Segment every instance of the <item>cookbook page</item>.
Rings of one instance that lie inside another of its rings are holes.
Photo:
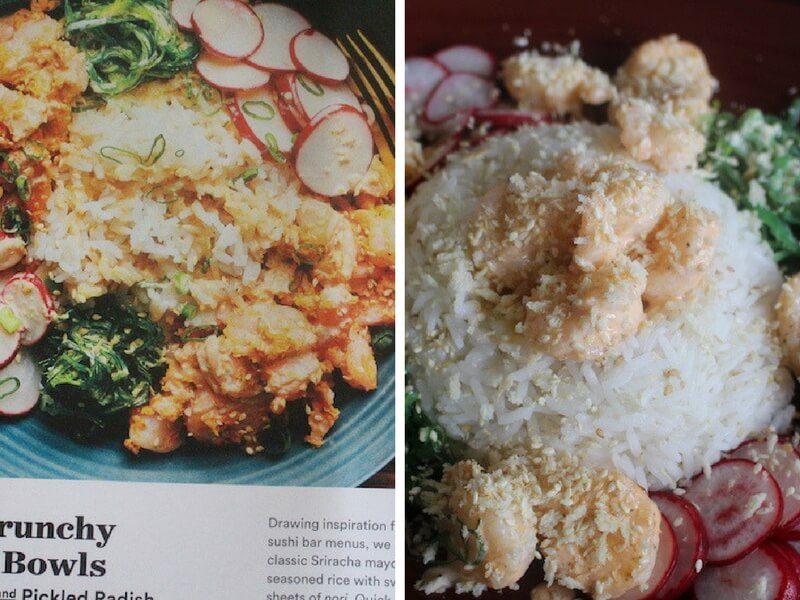
[[[179,600],[192,598],[385,600],[394,597],[395,212],[394,207],[394,3],[388,0],[343,2],[210,0],[33,0],[30,5],[0,0],[0,595],[0,599],[61,600]]]

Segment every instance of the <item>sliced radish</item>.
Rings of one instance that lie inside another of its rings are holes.
[[[312,29],[307,29],[295,35],[290,44],[290,51],[293,62],[297,69],[318,80],[333,84],[344,81],[348,77],[350,68],[348,60],[336,44],[325,35]]]
[[[790,542],[800,542],[800,524],[796,523],[792,523],[784,527],[779,528],[773,536],[777,539]]]
[[[236,94],[235,101],[243,121],[252,133],[258,148],[263,152],[268,153],[278,160],[275,156],[276,153],[288,153],[292,151],[294,134],[285,123],[279,109],[275,93],[267,88],[261,88],[256,90],[239,92]]]
[[[290,51],[291,40],[300,32],[309,28],[310,24],[304,17],[294,10],[281,4],[269,3],[254,5],[253,10],[261,21],[264,33],[264,38],[261,44],[255,52],[246,58],[246,62],[258,68],[274,71],[291,71],[295,70]]]
[[[38,404],[41,376],[34,360],[26,353],[21,353],[0,371],[0,396],[6,395],[0,399],[0,416],[21,416],[31,411]]]
[[[423,117],[420,120],[420,128],[426,140],[433,141],[437,141],[449,137],[457,137],[462,135],[469,126],[471,121],[471,111],[463,111],[456,114],[449,118],[439,123],[432,123]]]
[[[796,600],[800,597],[800,556],[789,544],[770,542],[767,545],[776,551],[784,561],[784,563],[790,573],[787,577],[787,588],[782,598]]]
[[[429,58],[421,57],[407,58],[405,69],[406,79],[405,84],[407,105],[414,110],[420,109],[426,102],[430,94],[436,87],[449,73],[443,66]]]
[[[659,544],[655,563],[650,576],[643,589],[636,587],[616,598],[620,600],[650,600],[656,598],[658,593],[666,583],[673,572],[676,564],[678,549],[675,535],[668,519],[662,518],[660,528]]]
[[[676,495],[664,492],[651,493],[652,500],[656,503],[663,516],[671,525],[677,541],[677,556],[674,570],[664,585],[654,597],[659,600],[667,600],[678,598],[688,590],[698,575],[698,566],[702,567],[707,557],[708,546],[706,533],[700,515],[691,503]]]
[[[191,18],[195,31],[205,47],[211,52],[223,57],[235,59],[242,59],[253,53],[260,45],[264,36],[263,28],[259,18],[250,6],[239,0],[203,0],[198,3],[193,12]]]
[[[496,108],[490,108],[488,109],[478,109],[473,112],[473,116],[477,125],[487,123],[496,128],[507,130],[511,130],[526,125],[536,125],[553,122],[549,115],[541,113],[534,113],[529,111],[518,109]]]
[[[751,440],[743,444],[730,454],[730,458],[744,458],[761,464],[774,477],[782,492],[783,498],[783,512],[779,527],[786,527],[800,516],[800,456],[789,441],[779,442],[772,445],[766,440]]]
[[[7,234],[0,232],[0,271],[8,269],[18,264],[26,254],[26,246],[24,241],[21,237]]]
[[[32,273],[17,273],[4,285],[2,293],[2,300],[10,306],[22,324],[20,341],[21,345],[31,345],[39,341],[44,335],[54,316],[54,308],[52,298],[45,285],[39,277]]]
[[[737,561],[755,548],[773,532],[779,522],[782,511],[782,496],[778,484],[768,471],[748,460],[740,459],[725,459],[713,466],[709,478],[702,474],[692,480],[686,491],[685,498],[694,504],[702,518],[708,537],[709,544],[708,561],[713,564],[727,564]]]
[[[172,0],[170,10],[172,16],[179,27],[186,30],[190,30],[193,28],[192,17],[194,10],[200,0]]]
[[[475,46],[467,45],[456,45],[437,52],[432,59],[445,67],[452,73],[469,73],[488,78],[493,76],[496,66],[496,60],[490,53],[483,49]]]
[[[0,335],[0,367],[4,367],[10,363],[16,356],[20,346],[22,331],[22,322],[17,316],[13,308],[4,301],[0,301]]]
[[[431,123],[441,123],[461,112],[479,108],[488,108],[496,102],[498,95],[498,91],[492,82],[476,75],[460,73],[450,75],[441,81],[431,94],[425,106],[424,117]]]
[[[266,85],[270,79],[270,73],[254,68],[247,64],[218,57],[205,52],[200,55],[196,63],[196,68],[201,77],[211,85],[221,90],[230,91],[250,90]]]
[[[359,100],[346,83],[340,83],[333,85],[318,82],[310,79],[302,74],[291,74],[292,94],[298,107],[309,122],[322,110],[333,105],[341,105],[350,106],[361,111],[361,106]]]
[[[295,147],[295,166],[299,179],[312,191],[327,196],[338,196],[352,191],[359,181],[366,175],[373,157],[373,140],[369,126],[363,114],[350,106],[339,106],[326,109],[316,116],[298,137]]]
[[[778,552],[769,545],[765,545],[736,562],[726,566],[704,568],[694,584],[694,597],[698,600],[733,600],[737,599],[770,600],[787,600],[786,593],[790,585],[790,579],[793,575]]]

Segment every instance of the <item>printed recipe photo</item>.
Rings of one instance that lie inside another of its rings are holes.
[[[392,461],[394,442],[394,245],[393,4],[388,2],[349,5],[347,12],[335,3],[248,3],[238,0],[136,0],[126,3],[103,0],[33,0],[30,7],[0,1],[0,225],[0,366],[0,476],[18,477],[350,487],[359,485]]]

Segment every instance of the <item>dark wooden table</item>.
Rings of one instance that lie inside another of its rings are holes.
[[[450,44],[470,43],[479,45],[502,57],[521,50],[513,44],[516,36],[529,37],[532,48],[545,41],[563,43],[576,39],[581,41],[584,58],[591,64],[612,72],[623,62],[632,48],[643,41],[664,34],[675,33],[699,45],[707,55],[712,72],[720,83],[719,97],[725,106],[757,106],[770,111],[783,110],[800,87],[800,2],[787,0],[678,0],[651,2],[636,0],[500,0],[492,2],[485,0],[406,0],[406,56],[429,54]],[[487,593],[480,598],[527,599],[536,576],[533,572],[521,583],[519,592]],[[407,581],[411,584],[421,572],[409,559]],[[424,598],[409,585],[406,598]]]
[[[395,480],[396,476],[395,471],[395,461],[393,460],[359,487],[368,488],[387,488],[391,489],[395,488]]]

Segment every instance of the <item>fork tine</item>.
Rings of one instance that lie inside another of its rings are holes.
[[[394,108],[394,97],[392,92],[387,87],[377,70],[366,56],[357,43],[353,40],[348,33],[347,38],[356,53],[361,57],[365,66],[372,75],[378,86],[384,94],[384,97],[389,101],[392,111]]]
[[[375,58],[383,68],[392,85],[395,85],[395,72],[392,66],[389,64],[378,50],[366,36],[360,28],[358,31],[359,36]]]
[[[383,162],[391,168],[394,163],[394,141],[393,102],[389,103],[391,108],[387,109],[380,95],[376,90],[370,80],[350,53],[344,43],[337,39],[337,44],[353,65],[354,69],[349,81],[349,85],[354,92],[371,100],[376,112],[376,123],[378,131],[381,135],[376,137],[376,143]],[[369,64],[365,57],[363,61]],[[393,94],[389,96],[393,99]]]

